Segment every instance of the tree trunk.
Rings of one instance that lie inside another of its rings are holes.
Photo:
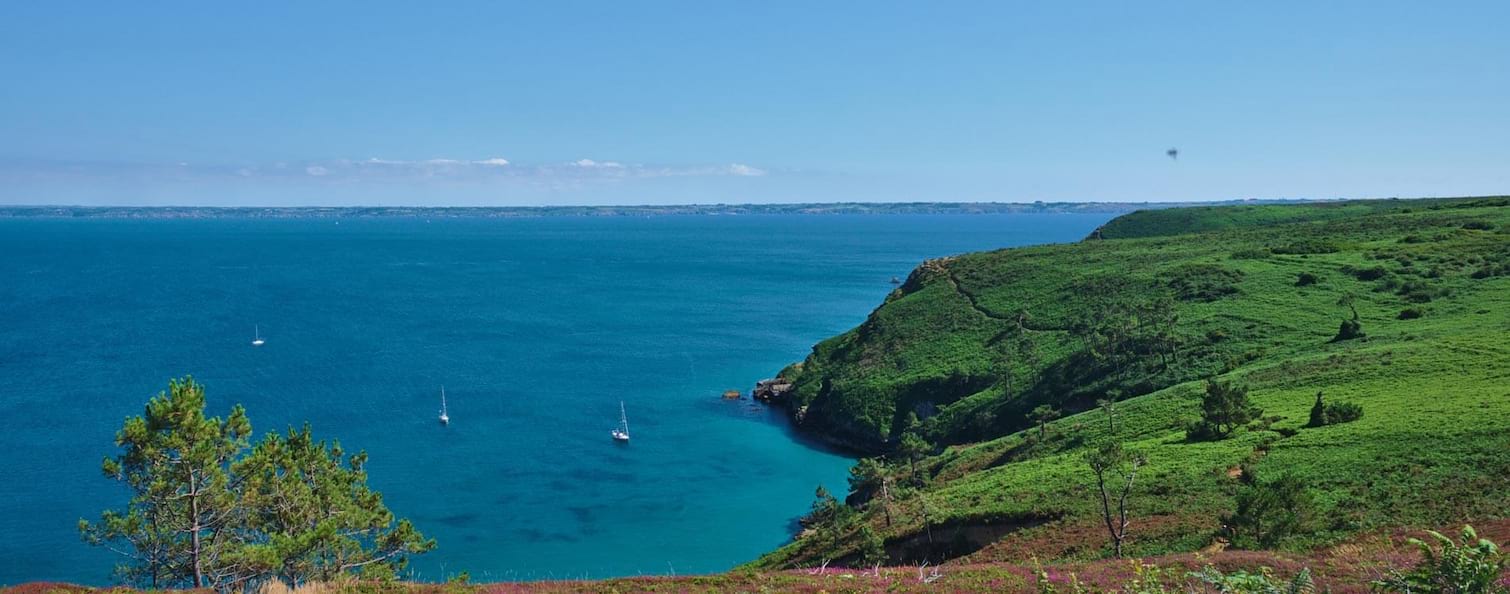
[[[196,589],[204,587],[203,576],[200,559],[201,555],[201,547],[200,534],[201,528],[200,521],[198,493],[197,487],[194,483],[194,477],[191,471],[189,475],[191,486],[191,490],[189,494],[191,521],[191,558],[193,573],[193,584]]]

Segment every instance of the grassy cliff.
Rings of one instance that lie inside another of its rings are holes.
[[[883,501],[871,487],[852,494],[855,511],[756,562],[755,567],[785,567],[856,559],[866,536],[876,534],[891,562],[939,559],[1101,558],[1108,550],[1084,452],[1113,441],[1149,456],[1131,495],[1130,553],[1140,555],[1225,546],[1223,525],[1239,493],[1261,478],[1298,478],[1310,503],[1302,527],[1276,547],[1307,548],[1376,527],[1436,525],[1510,514],[1510,342],[1510,198],[1478,198],[1218,207],[1134,212],[1112,221],[1084,242],[972,254],[925,262],[857,328],[818,344],[806,360],[781,372],[794,385],[784,401],[805,430],[884,458],[881,472],[892,485]],[[1207,379],[1243,385],[1263,414],[1225,440],[1190,439],[1185,428],[1198,415]],[[1363,418],[1345,424],[1306,427],[1318,391],[1328,402],[1361,405]],[[910,431],[934,448],[913,467],[895,448],[900,437]],[[1063,414],[1040,431],[1029,412],[1044,404]],[[1355,319],[1362,336],[1340,331]]]

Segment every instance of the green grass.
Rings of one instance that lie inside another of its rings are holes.
[[[894,556],[906,557],[924,529],[924,506],[934,527],[999,526],[986,543],[934,547],[929,554],[948,557],[1045,529],[1029,526],[1093,526],[1100,518],[1082,453],[1110,440],[1147,453],[1151,460],[1133,493],[1132,555],[1192,550],[1212,543],[1240,485],[1230,474],[1243,464],[1263,478],[1289,472],[1304,479],[1317,503],[1315,518],[1285,548],[1304,549],[1379,526],[1428,526],[1506,515],[1510,506],[1510,359],[1510,200],[1496,198],[1173,209],[1132,213],[1105,225],[1100,240],[981,253],[925,263],[858,328],[817,345],[802,366],[784,371],[797,385],[793,403],[804,429],[877,453],[886,452],[914,412],[925,419],[918,431],[945,448],[922,463],[930,479],[924,489],[900,489],[888,527],[874,503],[860,517],[886,538]],[[1242,383],[1268,419],[1219,442],[1189,442],[1183,428],[1197,416],[1204,381],[1213,376]],[[854,552],[845,538],[838,547],[805,537],[753,564],[757,567],[803,566]],[[1355,423],[1304,428],[1317,390],[1332,402],[1359,403],[1365,415]],[[1044,402],[1065,410],[1041,444],[1024,414]],[[1338,302],[1350,294],[1367,338],[1332,342],[1350,309]],[[1115,432],[1094,402],[1118,397]],[[1095,558],[1106,553],[1101,541],[1083,543],[1072,556]],[[1139,534],[1139,521],[1176,527]],[[1316,277],[1316,283],[1297,286],[1302,272]],[[1421,317],[1401,320],[1401,311],[1412,307]],[[1148,320],[1162,316],[1175,319],[1162,327]]]

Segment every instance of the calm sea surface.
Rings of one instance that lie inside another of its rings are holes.
[[[206,385],[213,415],[243,403],[258,433],[310,422],[316,434],[370,452],[369,479],[393,510],[439,541],[438,549],[412,563],[414,577],[433,581],[463,570],[478,580],[707,572],[727,569],[784,543],[819,483],[842,494],[849,460],[796,441],[779,416],[746,400],[722,401],[721,391],[747,388],[807,353],[812,343],[855,326],[920,259],[976,250],[1080,239],[1110,215],[906,216],[896,215],[505,219],[111,220],[0,220],[0,585],[40,579],[108,584],[114,556],[79,541],[76,521],[125,502],[126,492],[99,474],[99,459],[114,454],[113,433],[172,377],[190,373]],[[609,440],[624,401],[634,440],[624,447]],[[451,426],[435,422],[442,383],[450,404]],[[255,324],[267,344],[250,347]]]

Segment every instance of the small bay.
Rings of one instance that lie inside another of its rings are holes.
[[[0,585],[41,579],[107,585],[115,556],[80,542],[75,523],[126,503],[127,493],[98,472],[118,427],[173,377],[190,373],[207,387],[212,415],[243,403],[258,434],[309,423],[316,435],[370,453],[369,481],[393,510],[440,544],[410,566],[414,578],[434,581],[464,570],[479,581],[722,571],[787,542],[819,483],[843,494],[849,459],[793,435],[781,415],[749,401],[720,398],[805,357],[812,344],[856,325],[923,259],[971,251],[1081,239],[1111,214],[558,217],[501,219],[346,218],[268,219],[0,219],[0,535]],[[625,446],[609,439],[623,401],[634,439]],[[449,427],[436,422],[441,385],[448,396]],[[250,346],[255,325],[267,344]]]

